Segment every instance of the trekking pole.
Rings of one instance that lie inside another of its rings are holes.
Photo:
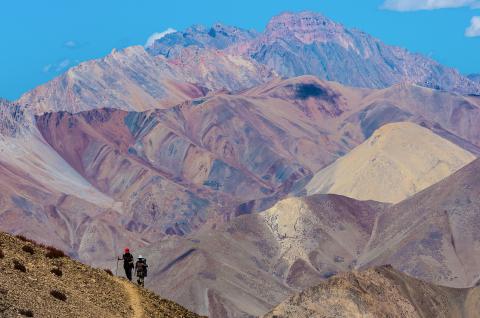
[[[116,267],[115,276],[118,276],[118,264],[119,260],[117,255]]]

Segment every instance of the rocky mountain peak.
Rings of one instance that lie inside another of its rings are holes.
[[[292,13],[290,12],[281,14],[272,18],[266,28],[265,34],[270,37],[280,38],[285,36],[289,37],[294,36],[304,43],[311,43],[316,40],[321,40],[326,41],[334,35],[344,33],[345,29],[342,25],[334,22],[321,14],[307,11],[297,13]]]
[[[176,57],[181,52],[182,48],[193,46],[201,48],[212,48],[222,50],[236,43],[247,41],[254,39],[257,35],[256,31],[242,29],[234,26],[229,26],[218,22],[209,27],[202,25],[194,25],[181,32],[174,32],[166,35],[160,39],[156,40],[147,50],[151,55],[162,55],[168,57]]]
[[[284,12],[271,18],[267,26],[267,28],[279,23],[296,24],[314,25],[316,26],[321,25],[325,26],[327,24],[337,24],[323,14],[317,12],[307,11],[303,11],[299,12]]]

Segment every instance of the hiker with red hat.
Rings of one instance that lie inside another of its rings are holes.
[[[132,271],[134,267],[134,258],[132,254],[130,252],[128,247],[124,249],[124,253],[122,257],[123,258],[118,258],[118,260],[123,260],[124,262],[124,268],[126,277],[131,281],[132,279]]]

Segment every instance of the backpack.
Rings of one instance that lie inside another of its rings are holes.
[[[148,266],[145,259],[141,260],[138,260],[136,264],[136,266],[137,276],[141,276],[143,273],[143,277],[147,277],[147,270]]]

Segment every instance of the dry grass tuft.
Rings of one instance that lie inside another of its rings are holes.
[[[50,293],[50,295],[57,299],[62,301],[66,301],[67,300],[67,296],[62,292],[57,290],[51,290]]]
[[[66,257],[65,253],[63,251],[51,246],[48,246],[46,247],[47,251],[45,255],[48,258],[54,259],[59,258]]]
[[[25,252],[31,254],[29,255],[33,255],[35,252],[32,246],[28,245],[26,245],[22,247],[22,250]]]
[[[29,317],[34,317],[33,311],[29,310],[25,310],[21,309],[20,311],[19,309],[19,313],[24,316]]]
[[[50,272],[55,275],[59,277],[61,277],[63,274],[62,270],[59,268],[53,268]]]
[[[33,240],[28,238],[23,235],[15,235],[15,237],[25,242],[27,242],[37,245],[42,245]]]
[[[18,270],[22,272],[26,272],[27,271],[25,266],[19,261],[17,260],[15,260],[13,261],[14,265],[14,269]]]

